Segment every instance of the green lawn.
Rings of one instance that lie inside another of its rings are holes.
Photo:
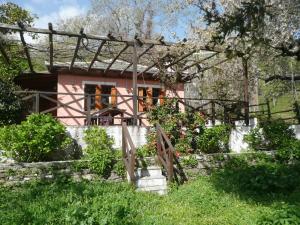
[[[12,188],[0,188],[0,225],[25,224],[141,224],[160,224],[164,225],[185,224],[205,224],[244,225],[258,224],[262,217],[274,217],[284,209],[284,213],[294,210],[300,211],[300,188],[288,194],[254,194],[240,193],[233,187],[237,184],[232,184],[232,190],[223,187],[222,181],[212,177],[201,177],[177,188],[173,188],[168,196],[159,196],[147,193],[137,193],[126,184],[106,183],[99,182],[81,183],[60,182],[49,184],[33,184]]]

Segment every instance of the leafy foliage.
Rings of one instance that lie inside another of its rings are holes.
[[[282,207],[274,212],[270,215],[266,216],[263,216],[258,222],[258,224],[263,225],[275,225],[273,224],[280,225],[295,225],[300,224],[300,213],[296,206],[291,206],[293,207],[282,206]]]
[[[288,124],[283,121],[283,120],[278,119],[276,120],[262,120],[257,128],[252,129],[250,133],[244,136],[244,140],[248,143],[251,149],[256,150],[264,149],[271,150],[275,150],[281,147],[284,147],[287,143],[288,142],[292,140],[295,140],[295,136],[294,131],[290,128]]]
[[[183,158],[182,158],[180,162],[185,166],[187,166],[192,168],[196,168],[198,164],[198,161],[195,155],[191,155],[187,156]]]
[[[286,193],[294,191],[298,187],[300,183],[300,164],[290,164],[280,163],[276,161],[269,156],[261,155],[262,156],[250,158],[239,156],[234,157],[226,163],[224,169],[217,173],[215,177],[220,182],[224,181],[224,186],[228,185],[228,189],[233,187],[237,191],[244,191],[246,190],[252,194],[255,193],[280,193],[284,192]]]
[[[0,79],[0,126],[5,125],[17,123],[20,120],[22,111],[22,105],[20,97],[16,94],[14,92],[16,89],[14,85],[10,82],[5,82]]]
[[[114,164],[114,158],[115,160],[114,153],[113,145],[114,141],[113,138],[109,136],[103,128],[94,126],[96,127],[92,127],[85,131],[85,135],[84,139],[87,145],[86,149],[85,150],[87,154],[87,157],[90,161],[90,168],[95,172],[104,177],[108,177],[109,176]]]
[[[11,2],[7,2],[9,3],[1,4],[0,7],[0,22],[2,23],[11,24],[15,24],[20,21],[25,24],[30,26],[33,22],[36,17],[36,16],[31,15],[31,13],[30,12]]]
[[[229,151],[228,147],[230,131],[230,127],[226,125],[221,125],[210,128],[205,128],[205,121],[203,116],[199,113],[192,113],[188,112],[184,113],[180,112],[178,106],[178,99],[171,99],[173,100],[168,100],[162,105],[155,107],[148,112],[149,119],[152,124],[159,123],[169,137],[172,143],[177,151],[182,154],[187,154],[195,152],[197,149],[204,153],[208,153],[227,152]],[[155,139],[153,139],[150,146],[153,146]]]
[[[51,160],[51,155],[55,152],[61,152],[71,143],[71,139],[67,136],[65,127],[50,115],[40,114],[33,114],[28,116],[26,121],[24,121],[19,125],[4,126],[3,128],[0,128],[0,148],[4,150],[7,155],[18,161],[23,162],[29,162],[44,161]]]
[[[211,128],[209,128],[205,129],[202,135],[200,135],[196,138],[197,146],[200,151],[204,153],[209,153],[228,152],[229,150],[228,145],[229,143],[230,127],[226,125],[218,125]]]
[[[195,224],[204,225],[211,224],[226,225],[230,224],[249,225],[261,224],[267,219],[274,222],[280,219],[297,217],[300,210],[300,196],[295,192],[288,194],[263,194],[260,200],[252,200],[259,196],[254,192],[251,200],[245,201],[242,197],[230,192],[225,192],[219,189],[224,183],[214,183],[211,177],[202,176],[197,179],[175,189],[166,196],[162,197],[153,194],[137,192],[124,183],[90,182],[71,183],[67,182],[59,182],[51,184],[33,184],[12,188],[0,187],[0,216],[2,225],[21,224],[140,224],[155,224],[159,225],[174,224]],[[269,222],[268,224],[276,224]]]

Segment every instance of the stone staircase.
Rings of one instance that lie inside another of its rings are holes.
[[[166,177],[162,175],[162,171],[160,167],[156,166],[150,166],[146,168],[138,168],[136,172],[136,183],[137,191],[144,191],[156,193],[160,195],[164,195],[167,194],[167,184]]]

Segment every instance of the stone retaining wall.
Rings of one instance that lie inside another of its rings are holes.
[[[90,171],[87,167],[85,161],[75,160],[77,161],[59,161],[47,162],[25,163],[0,163],[0,185],[4,185],[8,186],[11,185],[22,184],[31,181],[49,181],[57,179],[71,179],[75,181],[90,180],[100,179],[100,177]],[[120,181],[123,179],[115,174],[113,174],[106,180],[116,181]]]
[[[59,161],[47,162],[25,163],[0,163],[0,185],[7,185],[5,186],[21,184],[31,181],[49,181],[57,179],[71,179],[75,181],[102,179],[100,177],[93,173],[87,167],[87,161],[79,160],[75,160],[73,161]],[[189,165],[184,163],[184,157],[179,157],[179,162],[186,176],[191,179],[200,175],[205,175],[210,173],[215,168],[220,168],[227,161],[231,158],[237,155],[252,155],[258,153],[225,153],[227,154],[217,153],[219,154],[197,155],[193,155],[197,162],[196,165]],[[149,157],[142,160],[138,160],[138,166],[139,168],[148,166],[159,165],[158,159]],[[110,177],[105,180],[110,181],[121,181],[124,179],[114,173],[112,173]],[[274,155],[274,152],[266,152],[267,154]]]

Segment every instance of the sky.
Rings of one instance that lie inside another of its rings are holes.
[[[34,23],[34,27],[41,28],[48,28],[48,23],[50,22],[54,25],[61,19],[66,19],[74,17],[79,15],[84,14],[90,9],[90,0],[11,0],[9,1],[19,5],[29,11],[38,16]],[[155,30],[159,34],[165,36],[166,40],[175,41],[173,36],[174,32],[176,35],[176,39],[182,39],[186,37],[187,23],[185,17],[187,16],[183,16],[177,21],[177,25],[172,27],[165,30]],[[0,4],[8,2],[7,0],[0,0]]]
[[[49,22],[56,23],[58,19],[65,19],[69,18],[83,14],[89,10],[90,4],[90,0],[11,0],[9,1],[17,4],[30,11],[34,14],[40,17],[35,21],[34,26],[40,28],[47,28]],[[7,2],[6,0],[0,0],[1,4]]]

